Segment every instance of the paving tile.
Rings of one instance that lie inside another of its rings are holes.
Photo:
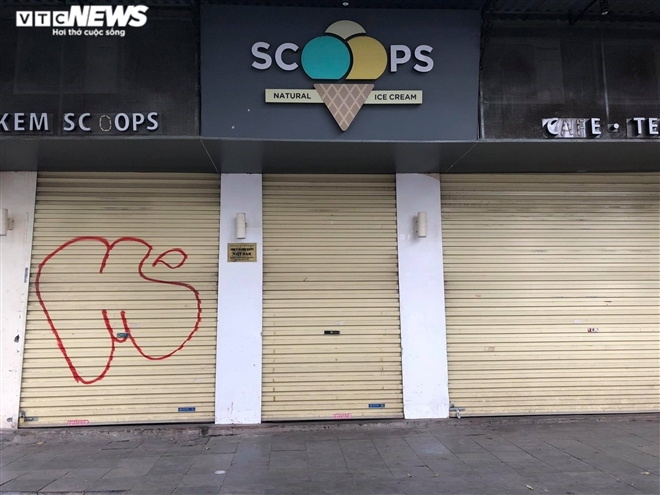
[[[41,468],[47,463],[51,462],[58,457],[56,452],[39,452],[29,455],[23,456],[3,466],[2,469],[17,470],[32,470]]]
[[[225,475],[223,486],[226,482],[231,485],[236,485],[241,483],[260,484],[266,484],[269,478],[269,474],[267,468],[256,470],[249,468],[237,468],[231,467],[229,471]]]
[[[336,441],[338,440],[336,432],[332,430],[325,431],[322,430],[318,431],[311,431],[305,433],[305,442],[314,441]]]
[[[163,456],[157,461],[149,471],[148,474],[153,476],[168,475],[180,475],[181,477],[187,473],[195,460],[195,456],[177,456],[167,457]]]
[[[660,448],[656,445],[646,445],[644,446],[632,447],[635,448],[635,449],[652,456],[658,456],[660,452]]]
[[[598,490],[593,492],[596,495],[640,495],[642,492],[635,488],[622,482],[616,482],[606,486],[598,488]]]
[[[450,451],[455,454],[477,453],[482,452],[488,452],[482,446],[465,436],[436,436],[441,443]]]
[[[82,463],[89,460],[81,457],[70,458],[72,457],[56,457],[40,464],[40,469],[58,469],[56,470],[64,469],[69,470],[79,468]]]
[[[140,457],[157,455],[161,455],[169,451],[173,446],[175,442],[155,441],[151,441],[147,440],[138,447],[133,450],[129,455],[131,457],[136,456]]]
[[[74,443],[75,447],[73,450],[76,452],[95,452],[103,449],[113,442],[106,440],[101,440],[89,441],[91,440],[84,441],[80,441],[76,440]]]
[[[342,457],[342,459],[333,460],[323,463],[318,464],[308,461],[307,468],[307,472],[313,475],[317,473],[321,474],[334,473],[348,473],[349,469]]]
[[[51,479],[55,480],[60,478],[67,474],[71,470],[67,469],[39,469],[28,472],[21,477],[23,479]]]
[[[363,430],[352,429],[350,430],[340,430],[335,432],[336,438],[341,441],[344,440],[369,440],[370,436],[370,432]]]
[[[266,487],[259,485],[251,485],[247,485],[235,486],[229,486],[225,487],[224,484],[219,493],[221,495],[265,495]]]
[[[506,451],[492,452],[492,454],[502,461],[509,463],[534,462],[534,461],[538,462],[538,459],[528,453],[524,451],[520,450],[521,451]]]
[[[52,482],[41,490],[45,492],[71,492],[86,491],[98,479],[72,478],[64,478],[64,477]]]
[[[558,438],[556,439],[547,439],[546,442],[560,450],[570,454],[579,459],[584,459],[593,457],[595,454],[599,454],[600,450],[573,439],[566,439]]]
[[[176,485],[162,484],[158,484],[154,482],[147,483],[143,482],[138,482],[125,494],[130,495],[171,495],[177,487]]]
[[[210,486],[197,486],[193,487],[185,486],[178,486],[172,495],[218,495],[220,492],[220,486],[208,485]]]
[[[375,446],[370,438],[366,437],[367,438],[355,439],[340,439],[339,444],[343,452],[348,452],[355,453],[355,454],[363,452],[371,452],[375,451]]]
[[[321,469],[325,470],[331,466],[337,468],[342,467],[346,468],[346,463],[344,459],[343,453],[337,441],[307,441],[305,450],[307,458],[308,469]]]
[[[152,466],[146,465],[139,466],[127,467],[118,467],[111,470],[103,477],[107,479],[127,478],[143,476],[147,474],[151,470]]]
[[[141,440],[122,440],[118,441],[113,441],[103,446],[101,450],[113,450],[120,449],[124,450],[129,449],[134,449],[140,446],[144,442]]]
[[[308,468],[307,461],[307,453],[304,451],[275,451],[270,453],[269,467],[269,471],[292,470],[305,470]]]
[[[271,445],[270,440],[262,440],[246,439],[245,441],[241,441],[234,455],[232,463],[237,465],[246,464],[259,464],[263,463],[267,464],[270,456],[270,449]]]
[[[191,474],[211,474],[219,470],[228,470],[231,464],[233,458],[233,454],[206,454],[197,456],[194,461],[188,472]]]
[[[175,445],[163,454],[163,456],[173,456],[177,457],[184,456],[193,456],[202,454],[206,452],[205,445],[179,446]]]
[[[400,437],[396,439],[374,439],[374,444],[379,454],[387,463],[392,462],[415,462],[419,460],[419,456],[403,438]]]
[[[640,474],[634,476],[630,475],[621,480],[643,493],[657,495],[660,493],[660,484],[659,477],[654,475],[644,475],[640,473]]]
[[[129,457],[116,460],[116,467],[120,467],[124,468],[131,467],[137,467],[152,466],[162,457],[157,455],[155,456]]]
[[[141,481],[141,476],[133,477],[129,476],[119,477],[110,477],[106,476],[93,482],[89,489],[90,492],[108,491],[126,491],[130,490]]]
[[[0,471],[0,485],[1,485],[10,481],[17,478],[30,473],[30,471],[22,470],[10,470],[2,468]]]
[[[509,476],[497,479],[487,478],[483,478],[487,484],[488,490],[492,493],[504,495],[526,495],[534,492],[528,488],[528,485],[534,488],[531,481],[522,477],[516,478]]]
[[[620,442],[612,438],[603,438],[599,436],[596,437],[588,435],[580,435],[576,437],[584,443],[598,449],[612,457],[624,460],[643,469],[656,469],[660,461],[657,455],[651,455],[640,451],[630,446]]]
[[[98,458],[109,459],[116,459],[125,458],[131,456],[136,449],[128,448],[126,449],[101,449],[94,457]]]
[[[404,437],[427,436],[431,435],[428,428],[419,428],[411,427],[405,429],[401,431],[401,435]]]
[[[479,478],[453,479],[449,480],[438,477],[438,478],[420,480],[412,478],[405,480],[401,480],[398,486],[399,493],[410,495],[442,494],[443,495],[490,495],[488,488],[488,484]]]
[[[0,454],[0,467],[3,467],[21,458],[28,454],[24,451],[18,452],[8,452],[2,451]]]
[[[473,468],[479,468],[485,465],[503,465],[502,461],[495,456],[485,451],[478,453],[473,453],[455,454],[459,459],[467,465]]]
[[[593,490],[594,492],[601,488],[609,487],[618,480],[598,470],[594,470],[590,472],[571,472],[563,473],[568,477],[589,489]]]
[[[461,461],[445,460],[446,461],[438,460],[440,461],[428,462],[426,464],[432,472],[440,477],[457,477],[470,476],[474,474],[474,470]]]
[[[217,486],[218,490],[224,481],[227,474],[188,474],[184,476],[179,485],[181,487],[212,486]]]
[[[171,495],[179,485],[182,479],[182,476],[169,474],[164,474],[162,475],[148,475],[139,479],[139,480],[128,493],[132,495]]]
[[[297,479],[293,478],[286,481],[273,481],[265,488],[264,495],[311,495],[311,481],[304,479]]]
[[[240,471],[234,472],[230,470],[224,480],[221,487],[220,494],[250,494],[263,495],[268,484],[269,477],[262,472],[246,472]]]
[[[475,442],[485,449],[492,453],[506,451],[520,451],[521,449],[513,443],[498,435],[490,433],[491,434],[476,435],[469,437]]]
[[[73,479],[90,480],[94,480],[99,479],[106,475],[110,470],[109,468],[83,468],[81,469],[73,469],[69,470],[66,474],[62,476],[62,479]]]
[[[551,476],[544,475],[542,476],[525,476],[528,482],[525,484],[528,484],[538,492],[544,493],[559,494],[592,495],[595,493],[593,489],[588,489],[577,482],[565,476],[559,476],[555,475]]]
[[[417,478],[433,478],[435,473],[427,466],[423,464],[408,465],[401,464],[387,465],[392,475],[395,479],[399,479],[412,477]]]
[[[635,435],[631,435],[625,434],[620,430],[618,435],[612,435],[612,438],[618,443],[624,444],[634,448],[639,447],[652,447],[656,449],[656,456],[658,453],[658,451],[660,440],[657,436],[650,436],[646,438],[641,438]]]
[[[235,453],[237,449],[239,444],[239,440],[234,437],[227,438],[221,437],[223,438],[214,438],[210,439],[206,445],[204,450],[210,453]]]
[[[415,454],[419,455],[438,454],[443,454],[450,453],[450,450],[435,437],[430,435],[429,436],[419,437],[407,437],[406,442]]]
[[[356,487],[352,478],[350,479],[337,479],[311,480],[309,485],[311,494],[318,495],[350,495],[355,493]]]
[[[400,480],[389,480],[367,479],[356,479],[354,482],[354,491],[349,493],[357,495],[396,495],[403,494],[404,486]]]
[[[89,456],[89,458],[78,462],[76,466],[78,468],[107,468],[112,469],[120,466],[122,462],[129,458],[100,458],[96,456]]]
[[[278,439],[272,441],[271,448],[271,452],[280,451],[302,451],[306,450],[306,445],[304,439],[300,440],[292,440]]]
[[[350,472],[355,473],[363,473],[368,476],[377,476],[381,473],[385,473],[385,475],[391,475],[389,468],[383,461],[379,462],[347,462],[347,467]]]
[[[376,478],[385,479],[392,479],[393,477],[391,470],[385,466],[369,468],[359,468],[349,469],[349,473],[355,478],[360,479],[372,479]]]
[[[566,472],[586,472],[593,471],[594,467],[570,455],[551,446],[547,445],[543,448],[538,450],[529,451],[530,455],[559,471]]]
[[[38,492],[50,484],[53,483],[54,479],[24,479],[18,478],[5,483],[0,488],[0,493],[23,492]]]

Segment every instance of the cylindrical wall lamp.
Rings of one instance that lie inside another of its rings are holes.
[[[416,219],[416,234],[418,238],[425,238],[427,235],[427,212],[418,212]]]
[[[246,239],[246,226],[247,228],[246,219],[246,213],[237,213],[236,218],[236,223],[235,227],[236,239]]]
[[[3,207],[0,211],[0,236],[6,236],[8,230],[12,230],[13,226],[13,220],[8,217],[8,210]]]

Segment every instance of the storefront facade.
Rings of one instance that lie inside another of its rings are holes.
[[[99,49],[116,53],[119,75],[113,88],[94,88],[91,74],[80,80],[85,89],[54,88],[55,101],[70,99],[71,112],[18,90],[22,51],[26,51],[25,30],[17,37],[12,75],[15,89],[4,98],[11,129],[3,133],[2,204],[14,224],[2,241],[3,263],[3,428],[185,422],[252,424],[268,421],[445,418],[457,410],[463,415],[556,414],[657,411],[660,407],[658,376],[660,199],[657,126],[660,101],[660,50],[652,28],[635,30],[635,43],[652,52],[635,67],[656,71],[655,90],[642,80],[634,105],[621,94],[630,69],[616,65],[624,30],[539,31],[539,27],[490,23],[486,46],[480,10],[293,8],[206,4],[196,13],[150,10],[151,36],[170,29],[199,31],[202,48],[176,46],[186,54],[175,68],[157,57],[146,80],[165,80],[172,71],[179,77],[159,90],[127,76],[143,56],[136,49],[150,34],[129,28],[120,40],[62,39],[60,68],[72,46],[92,59]],[[574,92],[578,78],[596,77],[594,100]],[[500,80],[509,59],[529,57],[529,70],[510,67],[507,82]],[[588,49],[566,51],[578,37]],[[609,88],[598,82],[608,72]]]

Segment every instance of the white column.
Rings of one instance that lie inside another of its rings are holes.
[[[396,174],[399,277],[402,350],[404,416],[407,419],[446,418],[449,414],[447,357],[441,219],[440,185],[437,178],[420,174]],[[418,238],[415,233],[414,222],[418,212],[427,212],[427,238]]]
[[[221,174],[220,248],[219,263],[218,315],[215,414],[215,424],[255,424],[261,422],[262,336],[262,210],[262,176],[258,174]],[[257,262],[227,262],[227,244],[236,242],[257,243]],[[246,213],[246,239],[236,239],[235,223],[237,213]]]
[[[8,231],[6,236],[0,237],[0,383],[1,388],[0,403],[0,429],[17,429],[25,334],[28,291],[36,190],[36,172],[0,172],[0,208],[8,209],[9,218],[13,219],[13,229]]]

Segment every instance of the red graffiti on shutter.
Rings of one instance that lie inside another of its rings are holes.
[[[191,285],[183,282],[163,280],[150,277],[144,273],[143,268],[153,250],[153,246],[141,238],[133,237],[122,237],[112,242],[103,237],[97,236],[84,236],[74,238],[66,242],[45,257],[38,268],[35,281],[35,288],[38,299],[53,334],[75,381],[84,384],[91,384],[103,379],[111,367],[117,345],[129,340],[141,356],[149,360],[164,360],[172,356],[183,348],[192,338],[197,331],[201,322],[202,308],[201,299],[198,291]],[[95,377],[88,379],[83,378],[78,371],[71,358],[50,313],[43,296],[40,284],[44,269],[51,260],[64,250],[73,245],[81,242],[91,242],[100,243],[105,246],[105,253],[101,261],[98,273],[103,273],[112,251],[118,244],[131,242],[140,244],[147,248],[147,252],[137,266],[137,274],[144,280],[151,282],[181,287],[190,291],[194,296],[196,303],[196,317],[192,328],[181,344],[166,354],[157,356],[146,353],[138,343],[133,333],[125,310],[119,311],[125,336],[118,337],[112,327],[107,309],[102,309],[100,314],[110,338],[109,354],[103,370]],[[180,248],[174,248],[160,254],[153,262],[152,267],[161,264],[173,270],[182,267],[189,256]],[[164,258],[171,253],[178,253],[182,259],[176,264],[169,264]]]

